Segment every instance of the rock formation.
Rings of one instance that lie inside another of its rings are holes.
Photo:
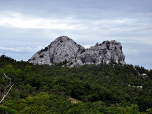
[[[36,64],[44,64],[53,65],[53,64],[61,62],[65,60],[65,59],[68,60],[72,57],[75,57],[79,52],[80,54],[82,50],[85,50],[85,48],[79,45],[71,39],[69,37],[65,36],[61,36],[59,37],[49,45],[43,49],[34,54],[31,59],[28,60],[28,62]]]
[[[90,47],[89,49],[85,49],[85,48],[79,45],[67,36],[60,36],[54,41],[44,49],[41,50],[34,54],[30,60],[29,58],[29,62],[31,63],[38,64],[46,64],[51,65],[64,61],[65,59],[68,61],[67,66],[72,67],[76,66],[77,67],[86,64],[102,64],[106,63],[107,64],[111,62],[114,63],[121,64],[125,64],[125,57],[122,51],[122,47],[121,43],[114,41],[116,40],[109,41],[105,41],[102,43],[98,44],[98,43],[94,46]]]
[[[94,46],[90,47],[92,48],[87,49],[82,53],[78,54],[76,58],[70,60],[73,64],[72,63],[71,67],[76,66],[87,64],[102,64],[106,63],[107,64],[111,62],[119,64],[125,64],[125,57],[122,51],[122,45],[118,42],[117,42],[114,40],[110,41],[105,41],[102,43],[98,44],[98,43]]]

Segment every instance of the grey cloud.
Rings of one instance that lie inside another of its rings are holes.
[[[8,14],[19,13],[19,19],[22,18],[23,22],[33,19],[45,19],[42,22],[26,28],[22,26],[18,25],[18,27],[14,27],[14,25],[4,24],[4,23],[0,25],[0,41],[1,39],[0,47],[4,47],[0,51],[1,55],[5,50],[5,53],[17,60],[27,60],[35,53],[35,49],[40,46],[44,47],[48,45],[59,36],[64,35],[68,36],[74,40],[79,44],[84,46],[87,45],[92,45],[98,42],[100,43],[105,40],[115,40],[122,43],[124,53],[126,56],[126,62],[129,64],[140,65],[144,66],[149,69],[152,67],[151,54],[152,50],[152,24],[151,26],[152,18],[152,10],[151,8],[152,4],[152,0],[129,0],[125,1],[119,0],[80,0],[82,1],[76,0],[53,0],[21,0],[4,0],[0,2],[0,16],[4,15],[12,17]],[[10,48],[17,49],[21,47],[29,47],[34,50],[34,51],[19,51],[19,52],[11,50]],[[56,20],[56,28],[48,27],[52,25],[50,23],[46,23],[46,20]],[[67,25],[60,29],[59,26],[63,24]],[[48,26],[44,28],[44,22]],[[65,28],[69,27],[70,29]],[[12,18],[15,19],[15,17]]]
[[[6,1],[2,1],[0,6],[1,11],[6,10],[12,10],[12,9],[17,12],[21,12],[25,14],[34,15],[36,16],[37,15],[45,17],[55,17],[57,16],[62,18],[64,16],[72,15],[76,16],[80,18],[88,18],[86,17],[93,18],[101,18],[106,16],[106,18],[109,17],[109,18],[113,17],[117,17],[130,15],[134,12],[133,16],[136,13],[140,12],[144,13],[147,12],[151,12],[152,8],[151,10],[152,1],[150,0],[140,0],[136,1],[128,0],[127,1],[117,0],[94,0],[95,1],[89,0],[74,1],[68,0],[55,0],[57,1],[49,0],[36,0],[38,1],[32,0],[27,0],[19,1],[21,0],[16,0],[10,1],[12,0],[8,0]]]

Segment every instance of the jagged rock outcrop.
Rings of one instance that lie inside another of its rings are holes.
[[[73,64],[69,66],[71,67],[76,66],[80,66],[86,64],[102,64],[106,63],[107,64],[111,62],[114,63],[121,64],[125,64],[125,56],[122,51],[122,45],[118,42],[117,42],[114,40],[110,41],[105,41],[102,43],[98,44],[98,43],[94,46],[93,46],[88,49],[87,49],[82,53],[78,54],[76,58],[70,60]]]
[[[116,40],[109,41],[105,41],[102,43],[98,44],[98,43],[94,46],[93,46],[88,49],[86,49],[83,47],[74,42],[73,40],[66,36],[63,36],[59,37],[44,49],[43,49],[39,51],[35,54],[32,57],[29,61],[30,63],[39,64],[44,64],[53,65],[54,63],[58,63],[64,61],[65,59],[68,61],[67,66],[72,67],[76,66],[77,67],[86,64],[101,64],[105,63],[107,64],[111,62],[114,63],[121,64],[125,64],[125,56],[122,51],[122,47],[121,43],[114,41]]]

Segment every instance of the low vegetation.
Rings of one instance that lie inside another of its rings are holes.
[[[142,67],[130,65],[124,65],[114,64],[110,63],[109,65],[105,64],[97,65],[84,65],[78,68],[74,67],[75,68],[61,67],[67,62],[60,63],[53,66],[45,65],[34,65],[30,63],[22,61],[17,61],[9,57],[2,55],[0,58],[0,100],[4,97],[4,93],[7,87],[7,91],[9,88],[7,79],[5,75],[9,78],[11,78],[11,84],[15,84],[5,98],[3,103],[0,104],[0,113],[3,114],[23,114],[27,113],[32,114],[92,114],[152,114],[152,71],[147,70]],[[145,79],[137,74],[140,73],[146,73],[149,77]],[[142,86],[142,88],[137,88],[137,86]],[[132,86],[127,86],[130,84]]]

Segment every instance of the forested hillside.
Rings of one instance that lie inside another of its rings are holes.
[[[91,65],[84,65],[78,68],[70,68],[65,66],[61,67],[66,64],[67,61],[57,64],[53,66],[45,65],[34,65],[30,63],[22,61],[17,61],[9,57],[2,55],[0,58],[0,96],[1,100],[10,87],[14,84],[4,100],[0,105],[0,113],[3,114],[41,114],[105,114],[152,114],[152,69],[150,72],[142,67],[130,65],[109,64]],[[144,79],[143,77],[139,76],[139,74],[146,73],[149,77]],[[7,78],[11,78],[11,86],[10,84],[10,80]],[[76,101],[74,103],[72,99]]]

